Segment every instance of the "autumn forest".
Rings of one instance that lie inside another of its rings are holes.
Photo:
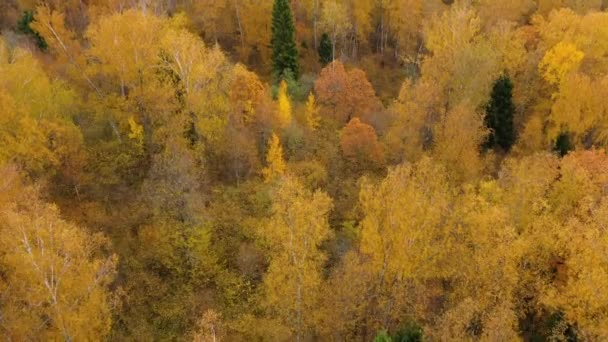
[[[389,342],[448,341],[608,341],[608,121],[608,1],[596,0],[0,0],[0,341],[360,341]]]

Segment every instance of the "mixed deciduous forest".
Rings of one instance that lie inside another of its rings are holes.
[[[608,96],[608,1],[595,0],[0,0],[0,337],[5,341],[466,341],[608,341]]]

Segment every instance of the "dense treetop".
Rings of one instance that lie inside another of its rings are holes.
[[[608,80],[608,15],[605,1],[547,0],[266,0],[4,0],[0,6],[0,338],[11,341],[33,340],[354,341],[417,341],[608,340]]]

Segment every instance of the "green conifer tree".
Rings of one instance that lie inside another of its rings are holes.
[[[486,148],[494,148],[499,147],[507,152],[515,142],[515,131],[513,121],[513,116],[515,111],[515,107],[512,100],[512,96],[513,84],[507,75],[502,75],[495,83],[492,90],[490,101],[486,108],[485,124],[491,131],[486,144]]]
[[[299,77],[299,71],[298,53],[295,40],[295,29],[292,15],[290,5],[288,0],[275,0],[272,13],[272,25],[271,29],[272,33],[271,43],[272,49],[272,58],[273,74],[278,80],[282,78],[286,69],[291,70],[296,79]]]
[[[325,66],[331,62],[332,62],[332,43],[327,33],[323,33],[321,37],[321,38],[318,49],[319,61],[322,65],[323,66]]]

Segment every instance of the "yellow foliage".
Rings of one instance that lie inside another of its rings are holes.
[[[136,140],[140,145],[141,143],[142,145],[144,136],[143,135],[144,130],[142,125],[138,124],[133,117],[132,115],[130,118],[129,116],[128,122],[130,129],[129,138]]]
[[[4,272],[0,282],[3,336],[12,340],[96,340],[108,336],[111,326],[111,297],[108,287],[114,276],[116,257],[102,257],[100,250],[107,247],[107,241],[100,235],[89,234],[86,230],[60,219],[58,207],[41,202],[35,189],[21,187],[20,192],[6,202],[0,202],[0,268]],[[21,182],[15,177],[11,177],[3,167],[0,171],[3,179],[10,179],[14,182]],[[2,185],[10,189],[10,183]]]
[[[443,216],[452,196],[444,169],[426,157],[416,165],[402,165],[390,170],[386,178],[378,186],[367,182],[362,187],[360,195],[360,203],[365,216],[360,224],[361,236],[361,251],[370,257],[371,267],[388,282],[406,277],[414,277],[419,274],[431,277],[451,272],[448,268],[437,267],[443,262],[449,237],[444,230],[449,228],[443,224]]]
[[[305,111],[305,115],[306,125],[309,129],[314,130],[319,127],[320,124],[319,109],[316,104],[314,95],[311,91],[307,99]]]
[[[590,136],[592,144],[605,146],[608,141],[608,107],[606,103],[608,79],[594,80],[584,74],[574,73],[567,77],[562,83],[560,87],[559,93],[555,95],[555,101],[551,110],[550,120],[553,124],[549,133],[549,139],[556,139],[559,134],[563,132],[568,132],[576,145],[584,146],[586,140],[588,145]],[[589,132],[593,132],[592,136]]]
[[[52,174],[60,164],[74,157],[81,143],[80,133],[71,121],[71,115],[78,109],[78,102],[74,92],[59,80],[51,80],[31,53],[16,47],[13,51],[5,50],[11,57],[7,59],[0,59],[0,72],[3,76],[0,80],[0,148],[0,162],[10,162],[15,163],[28,173],[39,175],[44,174]]]
[[[548,51],[547,52],[539,64],[539,69],[542,74],[544,79],[552,85],[559,86],[569,72],[575,71],[584,57],[584,53],[578,49],[574,44],[568,43],[560,42]]]
[[[446,114],[444,119],[437,124],[434,131],[435,139],[433,149],[433,153],[437,161],[444,163],[453,176],[460,180],[470,180],[479,175],[483,167],[478,148],[483,142],[488,132],[483,123],[483,115],[476,111],[466,104],[461,104]]]
[[[283,128],[287,127],[291,123],[292,117],[292,108],[291,101],[288,94],[287,89],[287,84],[285,80],[282,80],[279,86],[278,95],[278,108],[277,119],[279,126]]]
[[[332,200],[324,193],[319,191],[311,192],[294,178],[286,176],[273,194],[272,215],[267,225],[262,228],[260,235],[269,245],[270,264],[264,280],[265,305],[271,317],[275,316],[291,329],[293,335],[299,340],[310,332],[315,318],[314,314],[318,305],[319,291],[322,280],[321,268],[326,258],[320,247],[323,242],[331,236],[328,216],[332,206]]]
[[[116,79],[122,92],[126,91],[126,87],[134,87],[138,85],[146,69],[156,64],[158,46],[161,41],[159,37],[164,22],[159,17],[147,15],[140,11],[132,9],[119,14],[101,17],[98,22],[92,24],[87,31],[87,37],[92,45],[88,52],[100,62],[96,64],[98,71]]]
[[[285,162],[283,158],[283,151],[279,139],[276,134],[273,133],[270,138],[268,142],[268,150],[266,156],[267,167],[262,170],[262,172],[265,182],[270,182],[276,179],[276,178],[284,175],[286,170],[286,166]]]

